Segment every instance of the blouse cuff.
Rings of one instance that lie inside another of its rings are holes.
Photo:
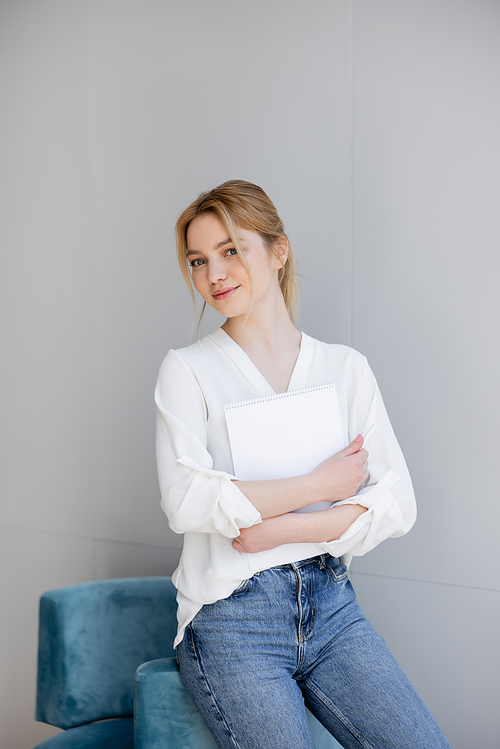
[[[240,535],[240,528],[246,528],[262,522],[261,514],[250,501],[241,491],[234,482],[237,478],[228,472],[216,470],[202,466],[186,454],[177,459],[177,463],[191,470],[210,478],[218,477],[220,487],[217,499],[222,518],[219,514],[218,531],[227,537],[234,538]]]
[[[379,482],[370,488],[365,488],[363,495],[363,490],[352,498],[336,504],[357,504],[367,507],[367,512],[365,512],[353,522],[341,537],[333,541],[320,544],[331,555],[339,557],[352,550],[364,541],[367,534],[370,534],[370,525],[374,519],[374,507],[391,489],[399,479],[398,473],[390,469],[382,478]]]
[[[377,483],[370,487],[366,487],[351,498],[335,503],[335,507],[342,504],[356,504],[361,505],[369,509],[375,505],[399,480],[399,476],[394,470],[390,469]]]
[[[199,472],[208,476],[217,476],[226,477],[232,480],[236,480],[236,477],[233,475],[223,471],[219,471],[201,466],[188,456],[184,455],[177,459],[177,463],[193,470]]]

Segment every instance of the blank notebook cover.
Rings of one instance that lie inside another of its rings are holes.
[[[225,405],[225,412],[233,459],[234,475],[241,480],[261,480],[292,477],[308,473],[324,460],[340,450],[347,444],[342,427],[335,384],[328,384]],[[299,544],[288,544],[257,554],[248,554],[250,569],[255,571],[325,553],[319,544]],[[331,502],[317,502],[296,512],[309,512],[331,507]]]

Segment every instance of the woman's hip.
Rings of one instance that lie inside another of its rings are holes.
[[[355,594],[348,579],[346,567],[337,559],[327,554],[311,559],[265,570],[244,581],[228,598],[203,606],[189,626],[185,636],[195,639],[200,652],[210,653],[210,660],[214,659],[220,663],[237,657],[240,666],[248,659],[260,660],[283,659],[291,666],[297,663],[297,649],[313,641],[320,650],[335,633],[362,617],[355,600]]]

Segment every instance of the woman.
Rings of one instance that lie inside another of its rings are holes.
[[[175,641],[181,676],[219,747],[248,749],[314,748],[305,712],[306,705],[343,747],[418,749],[449,746],[430,714],[360,610],[346,572],[353,555],[363,555],[386,538],[404,535],[415,522],[415,502],[407,468],[391,427],[377,385],[364,356],[345,346],[321,343],[298,331],[292,321],[297,290],[291,247],[274,205],[259,186],[234,179],[197,198],[181,215],[176,226],[179,264],[186,282],[226,318],[222,327],[193,345],[168,353],[160,369],[155,398],[158,407],[157,456],[162,505],[173,531],[184,534],[183,554],[173,579],[178,591],[178,633]],[[302,476],[258,481],[239,480],[234,474],[223,405],[330,383],[335,384],[343,432],[349,444]],[[249,563],[250,555],[294,543],[313,543],[316,555],[263,569]],[[293,512],[319,501],[344,502],[316,512]],[[376,421],[378,426],[366,451],[362,435]]]

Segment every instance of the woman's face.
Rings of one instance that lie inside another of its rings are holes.
[[[260,307],[277,292],[281,294],[278,281],[278,271],[283,262],[266,248],[260,235],[253,231],[237,228],[237,235],[253,279],[254,298],[252,307],[252,284],[249,276],[224,225],[214,213],[206,213],[198,216],[190,222],[187,231],[187,259],[191,266],[193,284],[206,303],[228,318],[246,314]]]

